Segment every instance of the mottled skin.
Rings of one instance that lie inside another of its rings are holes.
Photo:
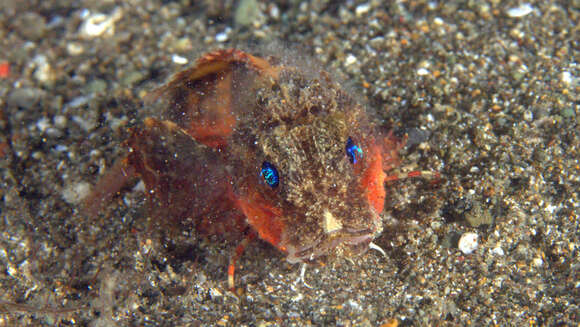
[[[147,118],[144,128],[135,130],[127,143],[131,151],[124,165],[143,179],[149,192],[154,215],[161,219],[183,222],[191,221],[200,231],[208,233],[254,233],[287,254],[289,262],[305,262],[330,254],[350,255],[367,251],[370,243],[383,229],[379,215],[383,208],[385,171],[397,163],[397,143],[377,132],[367,117],[365,110],[322,71],[305,71],[281,64],[273,58],[263,59],[232,49],[210,53],[201,58],[196,66],[176,75],[171,82],[156,91],[155,96],[166,100],[165,110],[159,119]],[[271,188],[259,175],[263,161],[273,163],[280,175],[279,187]],[[345,145],[349,137],[363,150],[363,157],[353,164],[345,152]]]

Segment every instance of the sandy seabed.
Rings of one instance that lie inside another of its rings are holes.
[[[579,146],[580,100],[579,37],[580,1],[494,1],[442,2],[428,1],[370,2],[294,1],[27,1],[5,0],[0,3],[0,213],[0,326],[366,326],[517,325],[576,326],[580,318],[580,234],[578,226],[580,177]],[[128,150],[121,145],[130,128],[156,112],[143,104],[144,95],[207,51],[252,44],[262,47],[281,43],[277,54],[298,53],[323,65],[369,108],[380,127],[408,137],[400,171],[423,169],[441,172],[443,179],[437,187],[418,179],[388,183],[383,233],[374,241],[387,252],[387,259],[373,252],[348,260],[338,258],[310,266],[304,275],[309,287],[298,281],[300,266],[287,264],[282,253],[261,241],[254,242],[239,261],[236,294],[227,291],[226,267],[234,244],[204,238],[187,231],[169,238],[162,230],[151,228],[142,188],[131,185],[95,217],[79,215],[79,203],[100,177]],[[471,254],[459,249],[458,242],[474,232],[478,245]]]

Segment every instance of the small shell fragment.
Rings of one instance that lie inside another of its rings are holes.
[[[463,234],[460,238],[458,243],[458,247],[461,252],[465,254],[469,254],[476,250],[478,247],[478,235],[472,232],[468,232]]]
[[[87,197],[90,192],[91,188],[90,184],[86,182],[79,182],[77,183],[68,185],[63,191],[62,194],[63,197],[66,202],[72,204],[77,204]]]
[[[104,14],[100,13],[95,13],[91,14],[87,11],[86,16],[78,31],[80,36],[85,39],[90,39],[103,36],[109,36],[114,35],[115,31],[114,30],[115,27],[114,24],[121,19],[123,14],[122,10],[118,9],[109,15]]]
[[[182,56],[175,54],[173,54],[172,57],[172,61],[176,64],[180,65],[184,65],[188,63],[188,59]]]
[[[368,13],[371,8],[370,4],[369,3],[365,3],[365,4],[358,5],[355,10],[355,13],[357,17],[360,17]]]
[[[492,250],[491,251],[494,255],[501,256],[505,255],[505,253],[503,249],[499,245],[497,246]]]
[[[528,3],[524,3],[526,4],[521,4],[520,6],[511,8],[507,10],[506,14],[510,17],[515,18],[523,17],[531,13],[534,8]]]
[[[356,63],[357,61],[357,59],[354,55],[350,54],[349,53],[344,62],[344,66],[347,67],[352,65]]]

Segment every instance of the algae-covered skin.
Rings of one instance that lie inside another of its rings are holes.
[[[333,253],[348,255],[364,252],[382,229],[380,215],[385,200],[384,171],[396,163],[396,144],[375,131],[362,106],[358,104],[323,72],[306,72],[294,67],[281,64],[274,58],[263,59],[232,48],[204,55],[194,67],[177,74],[171,82],[156,91],[155,96],[167,99],[161,119],[147,118],[144,128],[136,130],[128,141],[131,151],[127,164],[144,180],[157,214],[174,221],[191,221],[203,231],[213,233],[236,230],[241,233],[254,233],[287,254],[288,262],[304,262]]]

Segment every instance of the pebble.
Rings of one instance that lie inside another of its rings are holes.
[[[36,41],[40,41],[46,34],[47,29],[46,22],[45,18],[37,13],[31,12],[27,12],[16,19],[15,25],[16,25],[15,30],[27,40]]]
[[[526,4],[521,4],[520,6],[511,8],[507,10],[506,14],[510,17],[514,18],[518,18],[523,17],[531,13],[534,8],[528,3],[524,3]]]
[[[216,41],[219,42],[224,42],[228,40],[228,36],[227,33],[223,32],[222,33],[218,33],[215,38]]]
[[[543,261],[541,258],[537,257],[532,260],[532,265],[537,268],[538,268],[542,267],[544,262]]]
[[[43,117],[36,122],[36,128],[41,132],[45,132],[51,125],[49,119],[45,117]]]
[[[107,82],[101,79],[96,79],[90,82],[83,88],[86,93],[86,94],[90,94],[97,93],[101,94],[105,92],[107,88]]]
[[[55,73],[46,56],[44,55],[38,55],[32,59],[32,64],[36,66],[34,73],[34,78],[41,83],[48,84],[53,83],[56,78]]]
[[[439,17],[435,17],[433,20],[433,23],[436,25],[442,25],[444,24],[444,20],[443,19]]]
[[[231,30],[232,29],[228,27],[225,31],[220,33],[216,34],[215,39],[216,41],[221,43],[222,42],[226,42],[228,39],[228,35]]]
[[[220,298],[223,297],[223,293],[217,288],[210,288],[210,295],[212,299]]]
[[[9,265],[7,269],[6,268],[6,272],[9,273],[7,274],[13,277],[17,277],[18,273],[18,270],[11,265]]]
[[[350,54],[349,53],[344,62],[344,66],[346,67],[352,65],[357,62],[357,59],[354,55]]]
[[[129,71],[121,80],[121,84],[125,86],[130,86],[136,84],[144,79],[146,76],[143,72],[136,70],[132,71]]]
[[[79,34],[82,38],[89,39],[104,36],[110,36],[114,35],[114,23],[122,18],[122,9],[116,9],[111,15],[107,15],[100,13],[87,14],[85,18],[79,29]]]
[[[368,13],[371,7],[369,3],[365,3],[365,4],[358,5],[355,9],[355,13],[357,17],[360,17]]]
[[[470,254],[478,248],[478,236],[476,233],[472,232],[467,232],[461,235],[458,243],[458,247],[461,252],[465,254]]]
[[[260,12],[259,4],[257,0],[243,0],[238,3],[235,12],[234,20],[236,25],[247,26],[255,23],[258,19]]]
[[[68,203],[73,204],[77,204],[81,202],[89,193],[91,189],[91,185],[86,182],[80,182],[78,183],[69,185],[63,190],[62,195],[64,200]]]
[[[385,40],[383,36],[379,36],[369,40],[369,44],[374,48],[377,49],[381,49],[385,43]]]
[[[97,125],[97,121],[95,119],[86,117],[78,116],[76,115],[72,117],[72,121],[73,121],[78,124],[81,128],[88,132],[89,131],[93,130]]]
[[[34,107],[39,101],[44,93],[41,89],[24,87],[26,88],[18,88],[13,90],[8,96],[6,102],[10,106],[18,107],[24,109],[30,109]]]
[[[494,255],[501,256],[505,255],[505,253],[503,249],[499,245],[492,250],[491,251]]]
[[[275,5],[277,4],[271,4],[269,8],[269,13],[270,17],[271,17],[276,20],[280,18],[280,9]]]
[[[530,122],[532,121],[534,117],[533,116],[533,112],[529,110],[525,110],[523,114],[523,119],[528,122]]]
[[[173,55],[172,56],[172,61],[176,64],[180,65],[184,65],[188,63],[188,59],[182,56],[175,54]]]
[[[94,95],[90,94],[92,95],[82,96],[81,96],[74,98],[66,104],[64,105],[65,109],[68,108],[77,108],[86,105],[92,99]]]
[[[79,43],[75,42],[71,42],[67,44],[66,49],[68,54],[72,56],[77,56],[83,53],[84,51],[84,47]]]
[[[567,71],[563,71],[561,75],[561,79],[564,84],[568,85],[572,84],[573,78],[571,73]]]
[[[110,113],[106,113],[105,115],[106,119],[109,123],[110,126],[112,130],[116,131],[118,130],[127,124],[128,120],[126,116],[123,116],[119,118],[116,117]]]
[[[56,115],[53,119],[53,123],[55,127],[62,129],[66,127],[67,122],[67,118],[65,116],[61,115]]]
[[[176,51],[181,53],[185,53],[191,50],[193,47],[192,43],[190,39],[186,37],[182,38],[180,38],[174,41],[171,46],[173,49],[173,51]]]
[[[422,76],[428,75],[430,73],[428,69],[423,68],[419,68],[417,71],[417,75]]]

